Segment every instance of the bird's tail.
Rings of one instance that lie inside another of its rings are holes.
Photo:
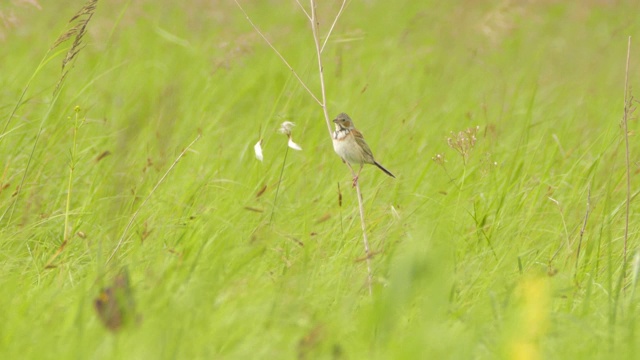
[[[385,168],[380,164],[378,162],[374,161],[374,165],[375,165],[388,175],[394,178],[396,177],[390,172],[390,171]]]

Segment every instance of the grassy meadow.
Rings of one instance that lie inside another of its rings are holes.
[[[357,198],[348,169],[333,151],[322,110],[253,28],[233,1],[99,1],[91,19],[87,12],[68,23],[86,4],[82,1],[10,1],[0,4],[0,328],[0,359],[633,359],[640,350],[639,235],[640,144],[637,139],[639,112],[628,114],[629,167],[623,125],[627,42],[630,35],[629,89],[640,98],[640,4],[636,1],[349,1],[324,50],[323,61],[330,117],[346,111],[364,134],[378,161],[397,176],[395,180],[369,165],[359,177],[364,199],[368,239],[372,247],[373,294],[369,296]],[[295,1],[240,1],[248,14],[319,98],[320,84],[310,25]],[[325,34],[342,2],[319,2],[320,32]],[[295,122],[292,137],[303,151],[287,149],[287,137],[277,131],[283,121]],[[256,159],[253,146],[262,138],[263,162]],[[98,312],[100,302],[119,310]],[[77,35],[84,20],[86,33]]]

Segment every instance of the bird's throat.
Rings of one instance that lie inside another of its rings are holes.
[[[341,140],[345,138],[350,132],[350,130],[346,128],[337,128],[335,132],[334,131],[334,136],[333,136],[335,140]]]

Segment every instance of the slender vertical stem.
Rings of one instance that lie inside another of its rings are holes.
[[[55,253],[48,261],[45,266],[45,268],[49,268],[66,247],[70,237],[69,225],[70,219],[70,207],[72,190],[73,178],[76,160],[77,136],[78,129],[80,125],[78,121],[80,108],[76,105],[75,110],[75,120],[73,130],[73,136],[72,145],[70,153],[69,175],[67,185],[67,192],[64,217],[63,240]]]
[[[69,174],[67,190],[67,194],[65,212],[64,221],[63,244],[66,244],[69,238],[69,231],[68,227],[69,223],[69,217],[72,187],[72,183],[75,166],[76,159],[75,159],[77,144],[78,121],[78,117],[79,107],[75,107],[75,121],[73,131],[73,140],[71,152],[71,156],[69,168]]]
[[[323,68],[321,54],[321,49],[319,37],[319,25],[316,12],[316,5],[315,0],[310,0],[311,8],[311,23],[314,41],[316,49],[317,59],[318,63],[319,75],[321,87],[321,93],[322,97],[321,104],[325,118],[326,123],[328,128],[329,135],[331,138],[332,134],[331,122],[328,113],[326,98],[325,83],[324,84]]]
[[[346,3],[346,0],[343,0],[343,2],[328,32],[322,45],[320,49],[321,53],[324,49],[336,24],[345,7]]]
[[[364,210],[364,204],[361,191],[359,182],[356,181],[355,184],[358,200],[361,224],[363,235],[363,240],[365,251],[365,256],[367,267],[368,276],[367,279],[367,283],[369,295],[372,295],[372,289],[373,277],[371,265],[371,254],[368,239],[366,228],[366,224]],[[354,179],[356,179],[357,175],[349,163],[345,161],[345,163],[349,168],[351,172]]]
[[[183,150],[168,169],[163,175],[137,209],[132,216],[126,226],[116,246],[107,260],[106,263],[107,264],[111,261],[119,249],[122,245],[127,234],[137,217],[140,211],[145,205],[154,193],[163,182],[177,164],[185,154],[200,138],[202,134],[198,134],[196,138],[186,147]]]
[[[234,1],[243,13],[245,17],[254,29],[263,39],[271,48],[276,54],[284,63],[294,75],[299,82],[305,89],[312,98],[319,104],[323,107],[324,101],[322,104],[315,95],[307,86],[290,64],[286,60],[284,57],[274,46],[259,29],[252,21],[248,15],[237,0]]]
[[[373,277],[371,265],[371,260],[370,249],[368,240],[367,235],[365,217],[364,212],[364,208],[362,195],[359,183],[356,183],[356,189],[358,198],[360,215],[362,231],[363,235],[363,240],[365,251],[366,261],[368,274],[368,278],[367,283],[368,287],[369,295],[372,295],[372,289]]]
[[[630,154],[629,147],[628,124],[628,115],[630,111],[630,105],[628,99],[628,95],[629,91],[628,86],[628,77],[630,56],[631,40],[631,35],[628,38],[628,43],[626,64],[625,77],[624,109],[623,120],[623,125],[625,142],[626,164],[626,208],[625,221],[624,240],[623,271],[626,271],[627,265],[628,236],[629,226],[630,207],[631,195],[631,188],[630,181],[631,177],[630,170]]]
[[[307,11],[304,8],[302,4],[301,4],[299,0],[295,0],[296,2],[299,6],[302,11],[309,20],[311,20],[311,18]]]
[[[283,176],[284,171],[286,163],[289,147],[287,146],[285,150],[285,153],[281,170],[277,185],[273,204],[273,208],[269,221],[269,223],[271,223],[273,219],[275,212],[276,204],[279,192],[279,190]]]
[[[581,230],[580,229],[579,239],[576,256],[576,260],[574,274],[574,278],[576,278],[577,274],[580,256],[581,249],[583,238],[586,228],[587,222],[589,217],[590,209],[591,186],[590,184],[588,188],[587,201],[587,206],[585,216],[583,220],[583,224]]]
[[[23,104],[23,100],[26,94],[29,89],[32,82],[36,76],[47,62],[48,62],[47,57],[51,51],[50,48],[45,54],[43,58],[40,62],[35,71],[30,77],[22,91],[22,92],[8,117],[2,130],[0,133],[0,145],[4,139],[6,133],[10,123],[14,117],[19,107]]]

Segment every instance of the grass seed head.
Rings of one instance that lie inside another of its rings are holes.
[[[458,152],[462,157],[465,164],[471,151],[475,146],[477,139],[477,134],[479,130],[479,126],[475,126],[459,132],[457,133],[451,132],[449,137],[447,139],[447,143],[450,147]]]

